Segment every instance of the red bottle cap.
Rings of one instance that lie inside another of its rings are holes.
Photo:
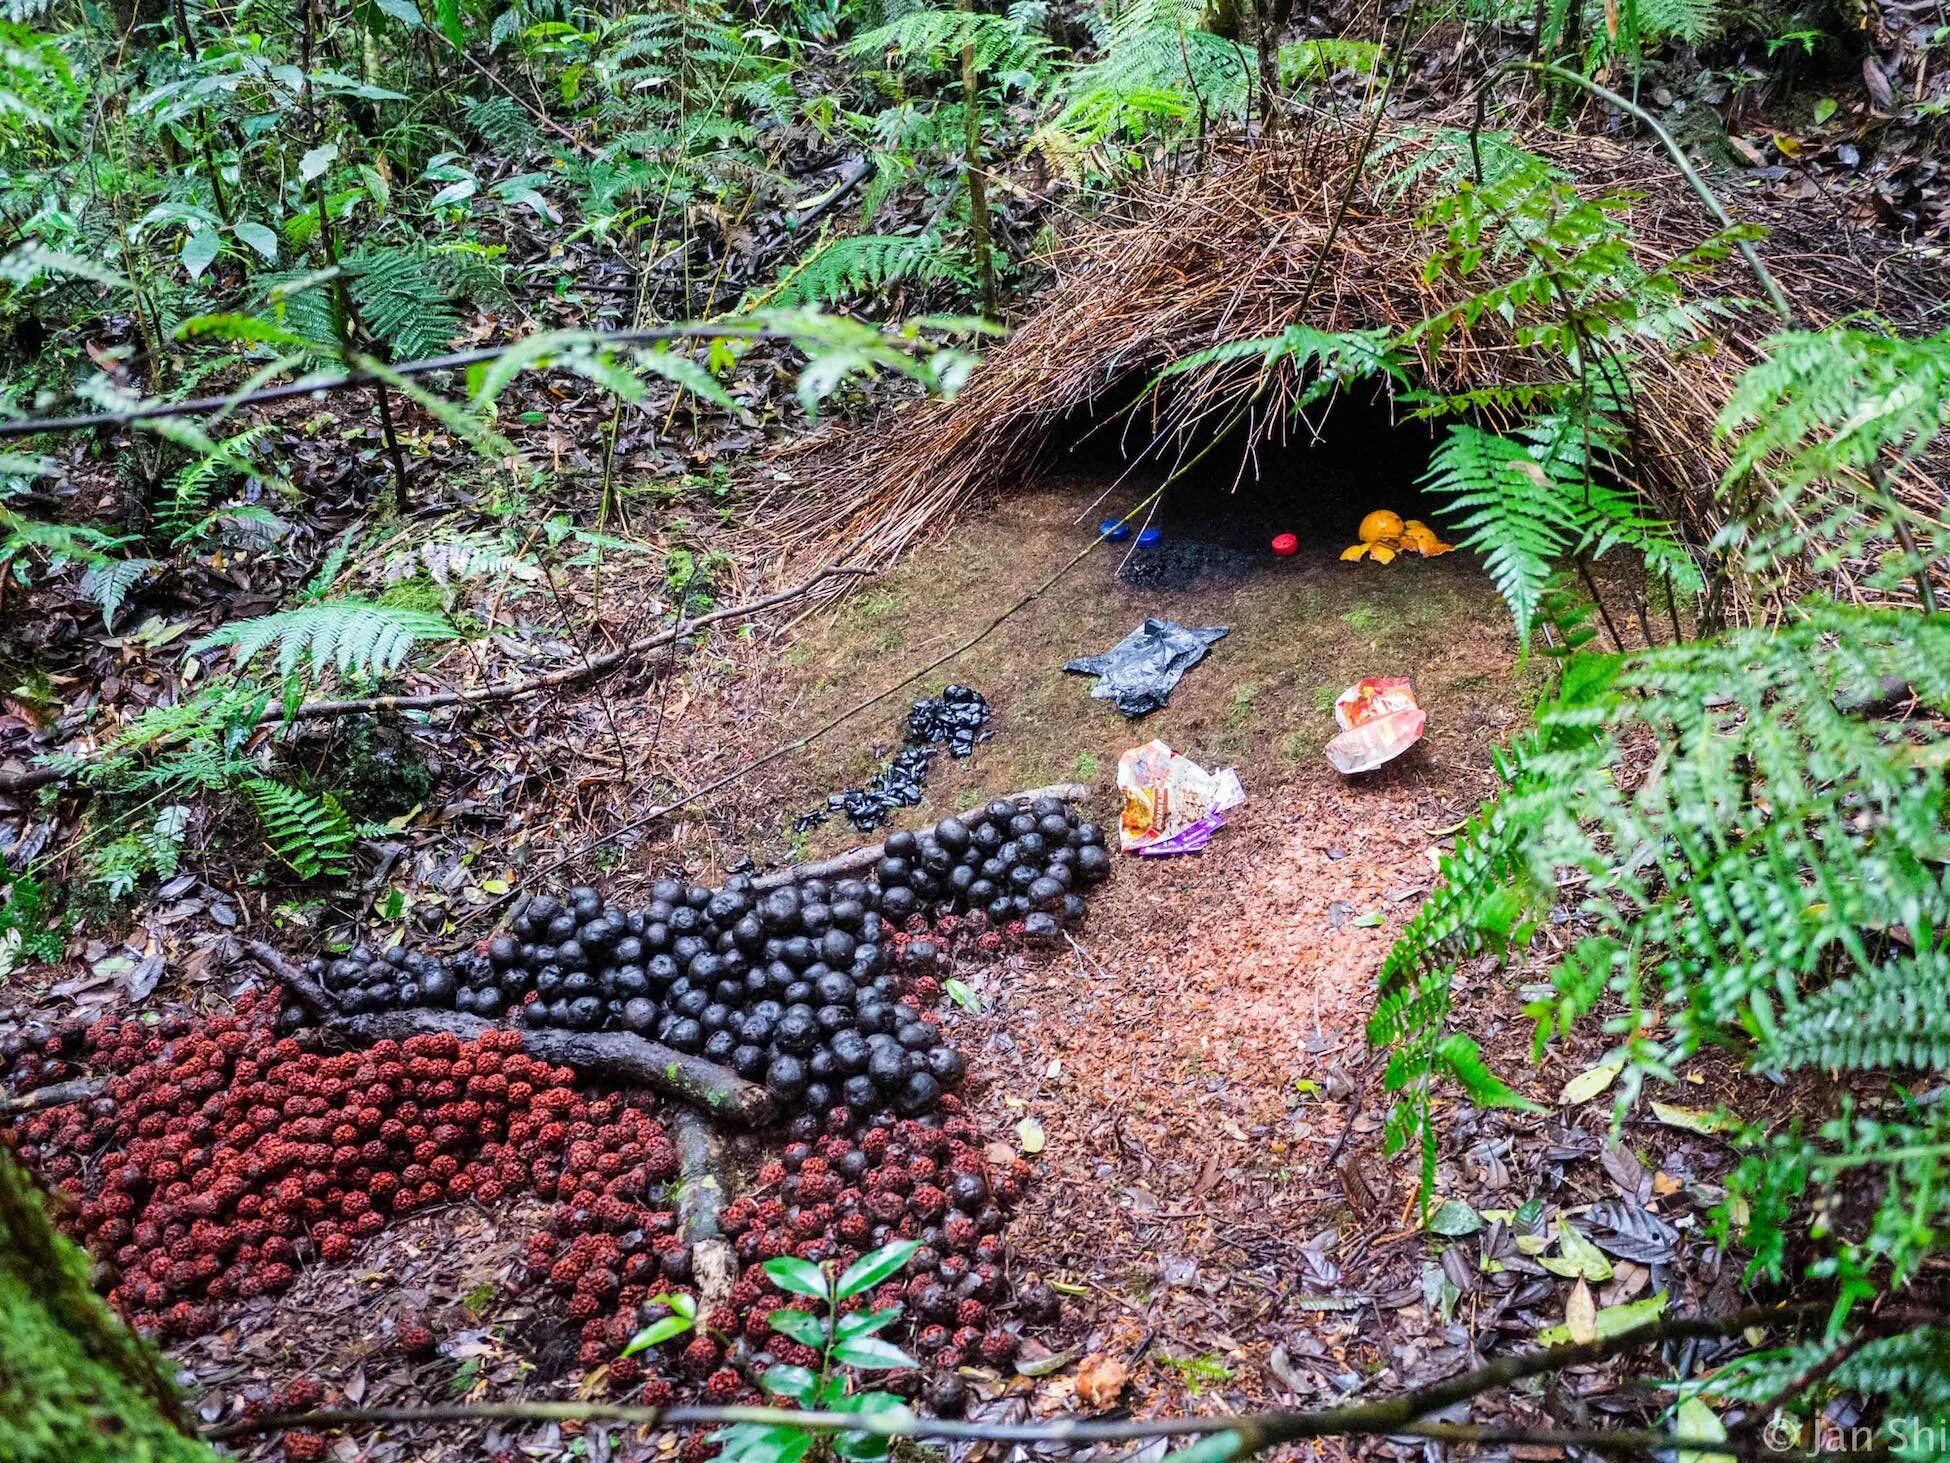
[[[1271,543],[1271,547],[1274,554],[1281,557],[1291,556],[1296,553],[1299,545],[1297,536],[1291,533],[1282,533],[1274,538]]]

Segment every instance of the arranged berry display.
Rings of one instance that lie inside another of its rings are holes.
[[[216,1325],[215,1303],[283,1291],[304,1263],[345,1261],[392,1217],[434,1204],[532,1191],[552,1199],[590,1184],[638,1195],[676,1176],[678,1158],[664,1130],[647,1112],[620,1097],[586,1097],[573,1089],[574,1073],[524,1056],[518,1033],[495,1031],[469,1042],[434,1034],[333,1056],[305,1050],[274,1030],[272,1002],[247,994],[233,1014],[198,1022],[172,1016],[157,1026],[109,1019],[47,1039],[111,1075],[97,1099],[15,1118],[6,1133],[18,1156],[73,1202],[66,1224],[108,1269],[108,1295],[138,1327],[177,1337],[199,1334]]]
[[[906,996],[915,981],[934,977],[934,944],[899,938],[907,924],[977,916],[993,929],[1018,929],[1028,941],[1052,941],[1085,913],[1081,891],[1107,874],[1110,863],[1101,831],[1056,799],[1043,799],[1026,809],[1004,799],[967,818],[945,818],[924,833],[893,833],[870,879],[810,880],[765,892],[740,875],[716,889],[661,880],[641,909],[616,909],[590,886],[528,898],[503,931],[477,950],[447,961],[396,947],[377,955],[363,947],[307,967],[349,1013],[429,1005],[540,1027],[629,1030],[719,1063],[768,1088],[788,1110],[822,1113],[839,1104],[867,1110],[890,1104],[906,1116],[926,1112],[962,1078],[964,1062]]]

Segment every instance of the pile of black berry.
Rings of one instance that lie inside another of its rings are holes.
[[[909,923],[977,911],[998,929],[1017,925],[1031,942],[1052,940],[1084,914],[1083,890],[1110,870],[1102,832],[1054,798],[1024,808],[1003,799],[966,818],[945,818],[925,832],[892,834],[870,880],[809,880],[763,892],[749,876],[735,875],[717,890],[664,879],[641,909],[618,910],[588,886],[531,897],[485,947],[444,961],[416,952],[355,950],[335,960],[314,960],[308,969],[350,1013],[415,1006],[449,1008],[492,1019],[513,1011],[530,1027],[632,1031],[730,1067],[748,1080],[761,1081],[790,1109],[822,1112],[837,1104],[923,1113],[962,1077],[963,1062],[930,1018],[904,999],[914,983],[934,978],[937,946],[899,933]]]

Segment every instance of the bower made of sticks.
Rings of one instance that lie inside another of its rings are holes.
[[[1059,262],[1059,282],[952,401],[916,402],[866,436],[843,433],[779,508],[786,531],[829,544],[838,536],[856,562],[891,560],[976,497],[1025,482],[1070,444],[1076,424],[1124,407],[1141,415],[1118,428],[1122,440],[1151,448],[1165,466],[1200,452],[1206,436],[1240,422],[1264,442],[1296,431],[1288,409],[1309,380],[1286,366],[1263,375],[1258,358],[1176,374],[1147,396],[1141,389],[1175,362],[1224,342],[1273,336],[1294,325],[1325,331],[1405,330],[1524,270],[1533,262],[1518,251],[1486,259],[1472,277],[1424,277],[1432,241],[1420,218],[1469,168],[1464,134],[1431,128],[1383,131],[1349,188],[1360,139],[1343,129],[1216,156],[1189,179],[1156,187],[1123,207],[1124,222],[1092,225]],[[1698,292],[1746,304],[1704,315],[1700,331],[1634,342],[1628,476],[1704,544],[1720,515],[1714,492],[1727,463],[1713,426],[1729,385],[1781,323],[1737,254],[1697,281]],[[1628,217],[1639,264],[1649,268],[1695,248],[1718,227],[1698,198],[1657,152],[1580,135],[1532,144],[1589,194],[1621,191],[1636,196]],[[1492,312],[1408,364],[1413,385],[1435,393],[1487,392],[1566,378],[1563,360],[1526,345]],[[1881,297],[1870,264],[1832,254],[1833,236],[1805,245],[1779,226],[1761,246],[1769,268],[1794,302],[1798,326],[1810,327]],[[1344,194],[1349,202],[1337,231],[1333,223]]]

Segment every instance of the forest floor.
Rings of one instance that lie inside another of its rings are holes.
[[[1154,736],[1211,767],[1236,766],[1249,798],[1201,855],[1121,861],[1068,948],[957,971],[980,1010],[950,1010],[946,1023],[971,1065],[966,1097],[991,1140],[1033,1153],[1039,1175],[1010,1229],[1014,1270],[1046,1276],[1067,1296],[1064,1324],[1029,1345],[1031,1373],[980,1383],[976,1415],[1002,1419],[1074,1409],[1080,1361],[1129,1369],[1128,1405],[1141,1412],[1221,1411],[1278,1401],[1307,1406],[1388,1393],[1456,1371],[1501,1331],[1520,1341],[1561,1323],[1576,1287],[1601,1307],[1668,1293],[1675,1310],[1727,1304],[1734,1278],[1696,1224],[1725,1158],[1711,1137],[1636,1118],[1610,1145],[1611,1102],[1600,1092],[1560,1107],[1556,1094],[1602,1046],[1562,1046],[1533,1068],[1512,975],[1484,968],[1458,981],[1461,1023],[1540,1113],[1445,1112],[1433,1209],[1451,1235],[1424,1229],[1414,1153],[1384,1156],[1380,1137],[1389,1100],[1363,1036],[1379,959],[1430,885],[1455,827],[1493,787],[1492,749],[1522,727],[1533,688],[1490,586],[1468,554],[1380,565],[1340,563],[1335,507],[1290,560],[1245,551],[1251,513],[1213,557],[1221,573],[1181,590],[1133,587],[1109,549],[1093,555],[936,677],[975,686],[993,705],[992,736],[963,761],[937,758],[926,801],[895,820],[909,828],[1012,789],[1070,779],[1090,784],[1090,815],[1115,823],[1117,754]],[[288,1295],[238,1305],[222,1330],[179,1349],[211,1420],[226,1415],[234,1396],[308,1372],[366,1407],[473,1397],[601,1395],[601,1376],[575,1377],[572,1337],[545,1296],[521,1286],[521,1249],[543,1212],[529,1203],[442,1208],[390,1226],[353,1267],[314,1267]],[[889,573],[728,666],[705,658],[651,689],[686,745],[783,739],[959,644],[1071,556],[1102,512],[1097,478],[1051,479],[975,511]],[[1232,628],[1157,713],[1131,724],[1061,664],[1111,644],[1148,614]],[[1345,780],[1322,759],[1335,694],[1369,674],[1410,675],[1431,718],[1423,743],[1376,774]],[[898,741],[904,696],[774,768],[738,798],[772,829],[864,775]],[[1614,1252],[1581,1269],[1513,1246],[1510,1216],[1534,1198],[1547,1236],[1572,1225]],[[396,1429],[360,1445],[375,1462],[483,1457],[502,1442]],[[728,868],[740,855],[720,813],[652,857]],[[443,1339],[437,1357],[403,1358],[390,1337],[407,1320],[428,1320]],[[800,844],[806,857],[871,839],[835,817]],[[633,741],[657,720],[625,704],[617,725]],[[527,1428],[518,1437],[546,1456],[561,1433]],[[1219,523],[1177,516],[1180,538]],[[591,1431],[588,1456],[602,1458],[614,1443]]]

